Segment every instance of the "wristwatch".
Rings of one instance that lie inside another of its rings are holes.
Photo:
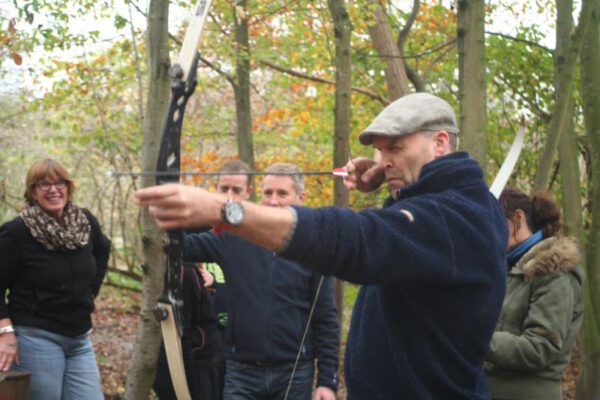
[[[239,225],[243,221],[245,214],[243,206],[241,202],[234,201],[230,198],[228,198],[226,203],[223,206],[221,213],[223,223],[228,224],[235,226]]]
[[[0,330],[0,335],[7,333],[14,333],[15,331],[12,325],[8,325],[4,327],[1,327]]]

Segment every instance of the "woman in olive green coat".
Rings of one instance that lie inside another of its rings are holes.
[[[498,400],[519,399],[526,400],[560,400],[562,396],[560,384],[561,378],[569,360],[570,352],[581,326],[583,315],[582,272],[578,265],[579,255],[576,244],[571,239],[557,235],[560,228],[560,210],[554,201],[545,193],[534,194],[531,198],[514,189],[506,189],[499,198],[509,226],[509,240],[507,290],[500,318],[491,342],[491,349],[486,362],[486,372],[493,399]]]

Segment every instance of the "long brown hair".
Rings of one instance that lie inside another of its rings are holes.
[[[48,157],[47,159],[38,160],[31,166],[27,173],[26,180],[26,189],[24,196],[27,201],[33,201],[34,199],[33,195],[35,190],[36,183],[45,178],[49,178],[55,180],[63,180],[67,185],[68,200],[71,201],[75,190],[75,184],[71,179],[67,170],[61,163]]]
[[[543,237],[550,237],[556,235],[560,230],[562,223],[560,216],[560,209],[549,192],[541,191],[534,191],[530,197],[519,190],[512,188],[505,188],[499,199],[500,204],[507,219],[511,219],[516,211],[520,209],[524,212],[528,226],[534,232],[542,229]]]

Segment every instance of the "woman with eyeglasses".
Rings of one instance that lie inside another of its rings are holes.
[[[561,377],[568,364],[571,350],[581,326],[583,318],[582,270],[579,264],[579,252],[574,241],[559,234],[561,224],[559,207],[546,192],[537,192],[529,196],[515,189],[505,189],[499,199],[509,226],[507,288],[500,317],[491,341],[491,349],[486,362],[486,372],[493,399],[532,400],[561,400]]]
[[[0,227],[0,368],[0,372],[11,369],[31,371],[30,400],[103,399],[99,373],[93,348],[89,336],[92,326],[91,314],[94,309],[94,299],[98,293],[107,268],[110,250],[110,241],[102,232],[97,219],[87,210],[71,202],[76,188],[64,166],[53,159],[43,159],[33,164],[26,176],[25,207],[18,217]]]

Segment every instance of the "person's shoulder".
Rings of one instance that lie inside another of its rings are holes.
[[[519,266],[523,271],[527,280],[531,281],[535,278],[550,277],[556,277],[557,275],[569,273],[576,269],[581,261],[581,256],[576,243],[573,239],[561,236],[555,236],[543,240],[530,249],[519,262]]]
[[[3,237],[8,235],[15,238],[19,238],[24,235],[28,234],[28,230],[23,220],[19,215],[13,219],[7,222],[0,226],[0,233]]]
[[[23,229],[26,229],[26,226],[23,220],[20,216],[18,216],[13,219],[4,223],[0,227],[1,230],[16,231]]]
[[[97,219],[89,209],[82,207],[80,209],[90,221],[97,221]]]

